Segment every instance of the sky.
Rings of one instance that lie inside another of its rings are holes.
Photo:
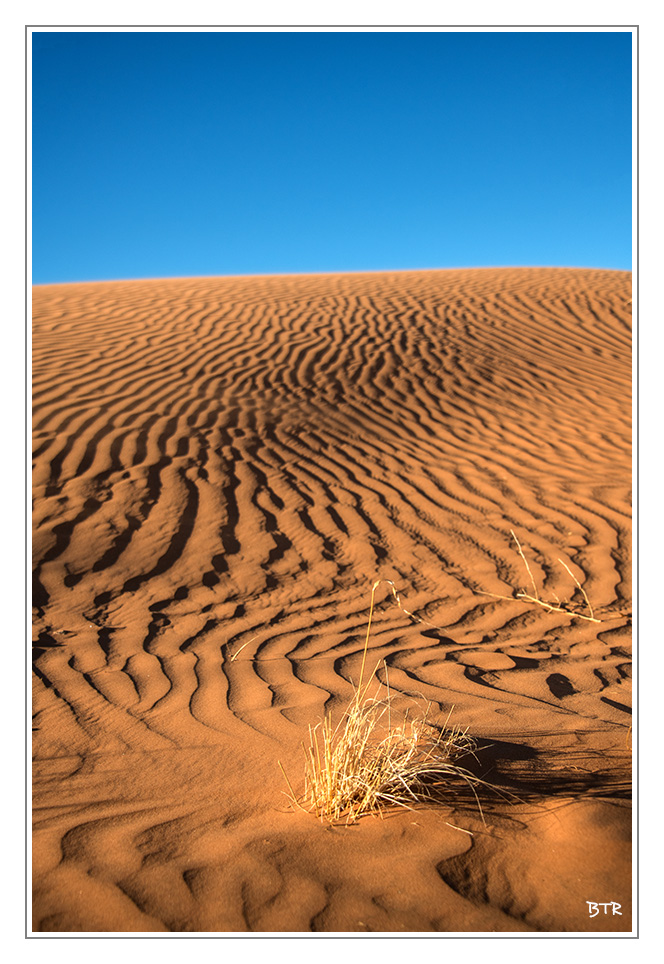
[[[34,284],[139,278],[331,272],[526,265],[632,269],[632,36],[630,32],[32,32],[32,41],[32,264]]]

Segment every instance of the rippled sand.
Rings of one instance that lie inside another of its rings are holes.
[[[622,272],[562,269],[486,269],[370,274],[140,281],[34,287],[34,931],[443,932],[630,930],[631,274]],[[484,820],[463,782],[435,805],[333,829],[289,808],[279,760],[299,790],[307,729],[328,710],[339,716],[358,680],[373,581],[393,580],[405,608],[399,608],[385,583],[378,589],[370,656],[395,693],[425,697],[444,721],[449,711],[480,743],[475,770],[505,793],[481,792]],[[518,537],[545,609],[515,596],[534,588],[513,536]],[[619,902],[622,913],[589,915],[588,901]]]

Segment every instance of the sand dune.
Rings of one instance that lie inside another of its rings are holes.
[[[562,269],[486,269],[375,274],[140,281],[35,287],[33,294],[34,476],[34,930],[88,932],[595,932],[631,929],[630,812],[631,520],[631,275],[622,272]],[[396,693],[423,696],[479,739],[477,772],[515,797],[482,794],[485,823],[463,782],[440,804],[334,829],[288,807],[279,759],[296,785],[302,780],[302,739],[327,709],[340,713],[358,677],[373,581],[392,579],[411,618],[381,586],[369,649]],[[541,596],[589,612],[571,574],[583,585],[597,623],[514,598],[531,585],[511,532],[519,539]],[[622,912],[590,916],[588,902],[617,902]]]

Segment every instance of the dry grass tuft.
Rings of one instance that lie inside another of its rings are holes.
[[[427,721],[426,714],[420,719],[406,717],[398,726],[390,723],[390,698],[359,700],[355,697],[340,722],[334,730],[329,716],[318,726],[310,729],[310,744],[307,750],[304,799],[299,804],[325,821],[353,823],[365,813],[377,813],[394,806],[411,808],[415,803],[432,798],[448,785],[451,777],[462,777],[472,788],[479,780],[459,766],[456,760],[474,751],[474,741],[457,727],[436,727]]]
[[[309,745],[305,750],[305,789],[300,799],[296,796],[284,771],[291,801],[303,810],[314,813],[323,821],[353,823],[366,813],[382,814],[384,809],[395,807],[411,808],[415,803],[439,796],[453,778],[460,778],[471,788],[481,812],[475,787],[483,782],[458,764],[460,759],[473,753],[475,744],[465,731],[449,724],[450,714],[442,727],[429,721],[430,703],[424,713],[410,718],[408,712],[399,724],[392,720],[392,697],[387,679],[387,695],[380,699],[381,685],[376,679],[374,695],[368,695],[376,676],[377,666],[365,682],[364,678],[375,593],[382,580],[377,580],[372,588],[370,613],[359,681],[352,698],[339,723],[334,728],[329,714],[317,726],[309,728]]]

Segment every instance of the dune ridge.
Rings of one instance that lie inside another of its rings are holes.
[[[630,929],[629,798],[631,547],[631,275],[627,272],[533,268],[114,282],[33,288],[34,487],[34,927],[36,931],[549,931]],[[519,802],[487,801],[489,829],[459,787],[444,818],[434,809],[332,830],[286,808],[277,758],[297,777],[306,725],[342,706],[358,676],[372,582],[393,580],[414,620],[385,593],[374,615],[370,657],[385,662],[392,690],[433,700],[487,745],[478,756],[494,781],[518,794]],[[510,531],[520,538],[543,598],[571,599],[576,590],[561,558],[584,586],[600,624],[482,593],[511,596],[528,583]],[[622,915],[589,919],[586,901],[620,901]],[[543,872],[547,847],[568,856],[555,881]]]

